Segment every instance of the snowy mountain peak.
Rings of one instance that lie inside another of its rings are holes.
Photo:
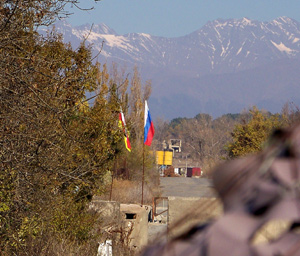
[[[99,34],[110,35],[117,35],[117,33],[112,29],[105,24],[104,23],[96,24],[92,24],[92,25],[87,23],[87,24],[82,25],[78,26],[75,27],[75,29],[83,31],[91,32]]]
[[[175,38],[158,37],[143,33],[131,33],[123,35],[119,35],[105,24],[85,25],[72,27],[66,22],[56,24],[56,28],[63,36],[65,42],[70,42],[75,49],[85,36],[86,43],[91,45],[95,55],[102,51],[97,60],[101,63],[116,63],[129,69],[136,65],[140,68],[143,80],[153,80],[153,92],[151,99],[156,98],[156,103],[153,107],[153,112],[159,113],[163,110],[174,111],[166,115],[174,117],[179,115],[188,116],[184,109],[193,108],[197,112],[210,113],[214,115],[225,112],[232,113],[253,104],[272,104],[279,107],[278,102],[282,103],[282,96],[296,97],[300,88],[300,63],[300,22],[286,17],[280,17],[268,22],[262,22],[244,17],[240,19],[219,19],[209,22],[201,28],[189,34]],[[300,98],[293,98],[293,102],[300,102]],[[272,100],[278,92],[276,100]],[[171,104],[173,108],[165,108]],[[287,89],[280,88],[283,84]]]
[[[247,26],[256,26],[257,24],[257,22],[249,19],[250,18],[243,17],[245,18],[237,19],[226,19],[228,20],[222,19],[217,19],[213,21],[208,22],[204,27],[212,28],[213,27],[222,29],[228,27],[239,27],[243,28]]]
[[[277,17],[279,18],[275,19],[277,22],[289,24],[292,24],[296,21],[290,18],[285,16],[280,16],[282,17]]]
[[[93,45],[95,51],[99,51],[103,43],[102,56],[105,61],[120,61],[125,63],[146,64],[158,68],[167,66],[173,70],[178,70],[181,72],[187,72],[196,77],[205,74],[214,73],[235,72],[248,69],[278,59],[285,57],[291,58],[300,57],[300,23],[287,17],[280,17],[270,22],[261,22],[244,17],[240,19],[219,19],[209,22],[200,29],[191,34],[176,38],[170,38],[156,37],[143,33],[131,33],[124,35],[118,35],[115,31],[104,24],[96,24],[92,26],[88,24],[71,28],[67,23],[60,24],[60,32],[64,34],[66,40],[76,41],[82,40],[85,36],[86,42]],[[198,65],[202,66],[199,73]]]
[[[242,23],[245,25],[251,25],[252,23],[253,22],[249,19],[245,17],[243,18],[242,19]]]
[[[150,39],[151,37],[151,35],[144,33],[140,33],[138,34],[146,38]]]

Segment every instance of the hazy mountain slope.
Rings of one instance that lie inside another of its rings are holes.
[[[300,81],[299,76],[300,60],[300,23],[287,17],[281,17],[269,22],[263,22],[253,21],[246,18],[211,21],[195,32],[178,38],[167,38],[135,33],[124,35],[119,35],[112,29],[103,24],[92,26],[87,24],[77,27],[72,27],[65,22],[56,24],[57,30],[62,33],[66,42],[71,42],[74,47],[78,46],[81,39],[86,37],[86,43],[91,44],[95,55],[102,49],[98,59],[102,63],[114,61],[121,66],[125,65],[130,70],[133,65],[137,65],[144,80],[152,79],[153,92],[149,102],[154,116],[161,116],[169,119],[178,116],[193,116],[200,112],[209,113],[215,117],[225,113],[239,112],[251,105],[257,105],[273,112],[279,111],[285,102],[290,101],[300,105],[300,101],[298,96]]]
[[[255,105],[273,112],[280,112],[283,105],[287,102],[293,102],[300,105],[300,63],[299,59],[290,60],[285,59],[274,62],[272,65],[266,65],[251,69],[235,73],[231,73],[214,75],[210,74],[199,78],[192,78],[188,79],[180,76],[174,76],[168,80],[163,81],[162,84],[154,80],[154,84],[158,87],[154,90],[153,99],[155,112],[157,116],[173,118],[179,116],[185,116],[194,117],[198,112],[208,113],[215,117],[227,113],[238,113],[244,109]],[[162,92],[157,88],[165,88]],[[168,88],[164,87],[168,84]]]

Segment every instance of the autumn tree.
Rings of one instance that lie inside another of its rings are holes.
[[[92,64],[91,49],[83,44],[75,50],[62,42],[62,38],[52,30],[47,37],[43,38],[35,31],[37,26],[51,24],[58,15],[65,15],[63,9],[66,3],[74,3],[78,1],[19,1],[2,1],[0,7],[0,54],[1,58],[0,69],[0,161],[0,178],[1,182],[0,203],[0,241],[1,255],[33,255],[54,254],[52,243],[59,243],[63,240],[79,245],[92,238],[95,218],[89,213],[85,211],[86,203],[96,191],[101,189],[103,177],[112,164],[116,151],[115,145],[121,140],[121,135],[118,131],[114,112],[112,111],[114,91],[105,89],[106,74],[98,64]],[[86,92],[93,91],[99,87],[103,104],[97,104],[92,108],[87,105]],[[103,100],[108,100],[109,105]],[[89,252],[85,249],[85,255]]]
[[[119,106],[130,117],[128,122],[134,144],[140,145],[143,101],[149,97],[151,90],[150,81],[144,87],[136,69],[131,81],[132,89],[132,98],[128,97],[127,91],[129,80],[127,75],[121,75],[121,81],[115,72],[110,77],[107,67],[93,62],[91,48],[83,43],[75,50],[68,44],[64,44],[61,37],[55,30],[49,31],[47,36],[43,37],[36,33],[38,26],[51,24],[58,17],[63,17],[68,14],[63,10],[66,4],[78,4],[76,0],[50,1],[10,1],[1,1],[0,8],[0,122],[0,245],[1,255],[52,255],[59,254],[88,255],[93,254],[98,241],[94,223],[98,220],[87,208],[88,202],[94,194],[101,194],[105,187],[105,178],[114,165],[117,155],[124,153],[125,148],[120,146],[123,140],[122,133],[118,126],[118,118]],[[140,150],[135,146],[135,153],[129,157],[132,170],[137,170],[136,162],[140,162]],[[87,92],[97,92],[94,103],[86,98]],[[66,251],[56,252],[56,248],[69,247]]]
[[[275,114],[275,115],[265,112],[258,110],[255,106],[249,110],[250,117],[249,121],[242,120],[242,122],[236,125],[232,133],[233,142],[228,144],[227,150],[228,150],[229,157],[237,157],[245,155],[250,153],[254,153],[260,151],[267,139],[273,131],[277,128],[282,126],[283,124],[282,120],[279,114]]]
[[[300,107],[291,102],[287,102],[283,107],[281,113],[283,120],[284,124],[288,126],[291,126],[300,122]]]

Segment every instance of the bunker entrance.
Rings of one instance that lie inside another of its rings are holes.
[[[136,214],[134,213],[125,213],[126,217],[126,219],[136,219]]]

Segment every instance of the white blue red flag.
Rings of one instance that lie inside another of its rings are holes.
[[[147,103],[147,101],[145,101],[145,105],[144,120],[144,144],[150,146],[151,146],[152,140],[155,132],[153,122],[152,123],[150,112]]]

